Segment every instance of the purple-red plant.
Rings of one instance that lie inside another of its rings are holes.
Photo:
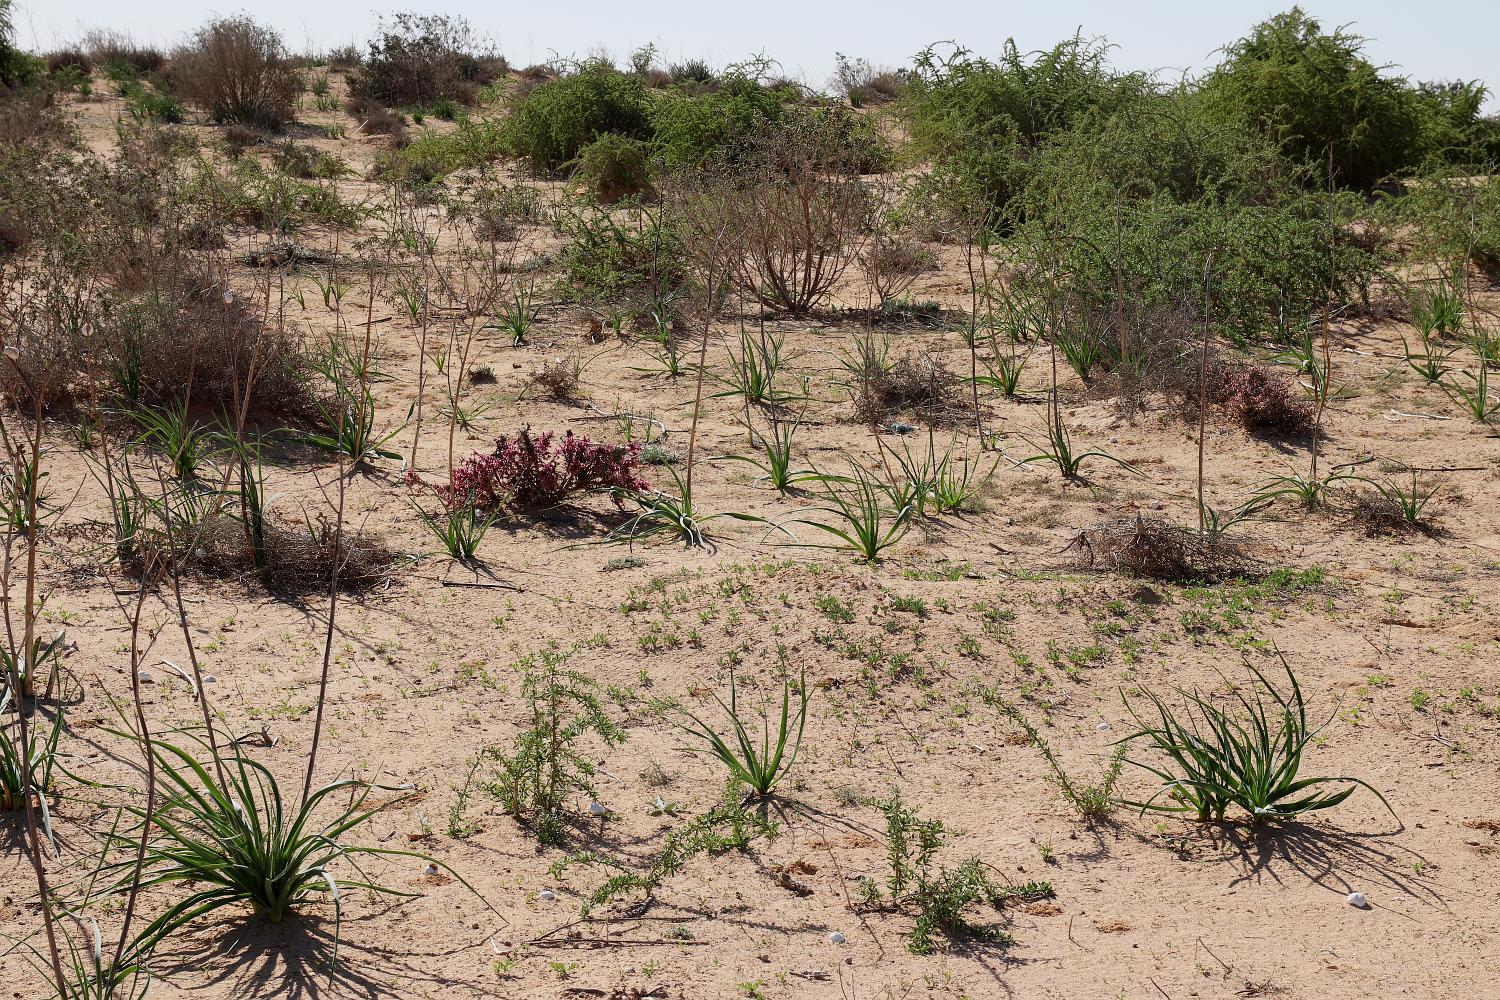
[[[1242,366],[1229,374],[1222,387],[1222,404],[1231,417],[1248,431],[1281,434],[1293,434],[1309,430],[1314,422],[1313,407],[1296,396],[1294,387],[1261,365]]]
[[[439,497],[449,510],[469,506],[483,510],[551,508],[590,492],[611,491],[617,505],[623,506],[623,494],[650,489],[638,470],[639,445],[620,446],[592,441],[569,430],[559,439],[550,431],[533,437],[528,427],[511,436],[500,436],[491,455],[472,454],[453,471],[449,484],[436,488]]]

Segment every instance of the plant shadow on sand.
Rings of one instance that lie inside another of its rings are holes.
[[[360,997],[376,1000],[410,997],[418,984],[443,991],[460,986],[458,981],[441,972],[470,944],[455,944],[441,951],[421,952],[406,942],[396,951],[350,939],[350,927],[383,916],[394,907],[383,907],[370,914],[352,919],[346,915],[337,936],[330,920],[291,914],[278,926],[257,919],[242,923],[223,922],[191,936],[167,941],[172,950],[158,954],[159,972],[167,978],[178,974],[199,977],[195,990],[227,985],[232,996],[272,996],[286,1000],[319,1000],[324,997]],[[215,928],[221,932],[205,942]]]
[[[1356,891],[1368,893],[1376,885],[1433,906],[1446,905],[1432,882],[1417,873],[1428,864],[1421,854],[1395,842],[1402,829],[1372,833],[1351,833],[1325,826],[1293,823],[1255,828],[1227,823],[1208,824],[1203,835],[1227,861],[1237,864],[1242,870],[1229,884],[1234,887],[1268,878],[1282,886],[1293,876],[1342,895]]]

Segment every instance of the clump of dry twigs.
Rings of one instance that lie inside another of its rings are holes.
[[[1077,560],[1083,568],[1104,570],[1141,578],[1165,581],[1219,580],[1244,575],[1253,569],[1255,563],[1242,544],[1211,533],[1204,533],[1174,524],[1162,518],[1138,514],[1104,521],[1080,532],[1066,549],[1076,553]]]

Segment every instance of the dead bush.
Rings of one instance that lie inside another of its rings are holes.
[[[882,307],[906,295],[917,277],[935,266],[934,255],[913,238],[903,233],[876,232],[868,241],[860,258],[860,265],[877,299],[876,305]]]
[[[293,119],[302,84],[300,72],[288,57],[278,32],[243,16],[210,21],[174,57],[174,82],[188,100],[204,109],[217,124],[237,123],[264,128],[280,128]]]
[[[744,150],[737,150],[716,169],[678,178],[667,187],[673,217],[682,229],[683,243],[713,255],[712,270],[725,275],[744,293],[772,310],[802,315],[824,304],[844,271],[860,256],[873,205],[850,156],[850,136],[838,118],[820,111],[789,112],[776,124],[764,124]]]
[[[384,135],[391,136],[396,146],[405,146],[408,141],[405,118],[401,113],[387,108],[379,102],[365,97],[351,97],[345,107],[351,116],[359,120],[359,130],[366,135]]]
[[[263,538],[263,564],[257,568],[241,522],[223,513],[211,515],[197,537],[195,550],[183,556],[189,569],[217,579],[257,579],[270,591],[295,595],[326,591],[336,562],[341,590],[356,592],[366,590],[388,579],[399,557],[384,541],[374,534],[345,527],[341,535],[326,517],[286,522],[270,519],[265,522]]]
[[[162,69],[166,61],[165,56],[158,50],[152,47],[139,45],[128,35],[118,31],[104,29],[89,32],[83,39],[83,47],[95,64],[108,72],[125,69],[138,73],[155,73]]]
[[[1081,567],[1119,573],[1134,577],[1165,581],[1212,581],[1245,575],[1254,564],[1242,546],[1224,538],[1204,537],[1194,530],[1175,525],[1161,518],[1137,514],[1106,521],[1080,532],[1069,545]]]
[[[896,414],[909,414],[933,424],[949,423],[972,415],[972,408],[960,390],[961,379],[939,360],[926,352],[908,352],[893,363],[888,361],[888,342],[868,335],[859,340],[852,351],[846,353],[841,360],[846,372],[845,386],[854,408],[854,418],[861,423],[873,425]]]
[[[306,354],[301,335],[294,328],[261,322],[258,311],[232,296],[226,301],[224,285],[207,275],[189,273],[170,286],[125,302],[95,328],[92,355],[98,360],[99,376],[113,393],[129,402],[179,399],[190,393],[195,403],[228,410],[238,398],[239,387],[250,381],[250,406],[263,412],[294,417],[313,411],[313,403],[306,377]]]

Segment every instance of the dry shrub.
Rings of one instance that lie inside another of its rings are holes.
[[[1249,432],[1282,435],[1303,433],[1311,429],[1314,423],[1313,406],[1298,394],[1297,388],[1262,365],[1241,366],[1229,376],[1222,390],[1222,407],[1236,422]]]
[[[1339,504],[1350,526],[1371,538],[1386,536],[1404,536],[1418,534],[1432,536],[1441,534],[1440,530],[1427,519],[1410,520],[1396,498],[1379,491],[1361,491]]]
[[[288,57],[278,32],[242,16],[209,21],[174,57],[174,80],[187,99],[205,109],[216,123],[239,123],[266,128],[279,128],[294,119],[297,100],[302,88],[302,76]]]
[[[13,207],[0,208],[0,254],[13,253],[24,248],[30,240],[30,230],[24,218]]]
[[[67,400],[74,392],[81,372],[83,352],[80,335],[63,324],[50,321],[54,318],[45,306],[31,301],[6,315],[5,348],[17,352],[14,359],[0,362],[0,395],[19,404],[29,404],[38,399],[45,408]]]
[[[264,139],[263,133],[257,128],[241,123],[234,123],[226,128],[223,135],[226,155],[232,160],[238,160],[247,149],[259,145]]]
[[[865,356],[861,365],[849,366],[853,379],[849,389],[854,406],[855,420],[872,425],[898,413],[909,413],[931,424],[949,423],[972,415],[972,409],[960,391],[960,378],[930,353],[909,351],[892,364],[885,364],[873,356]]]
[[[1088,569],[1100,569],[1135,577],[1165,581],[1209,581],[1244,575],[1254,564],[1241,545],[1222,538],[1204,538],[1197,531],[1175,525],[1161,518],[1137,514],[1107,521],[1081,531],[1067,548],[1075,551],[1079,564]]]
[[[583,365],[578,355],[572,355],[564,358],[545,360],[540,369],[534,373],[522,395],[534,388],[540,389],[545,396],[557,400],[565,401],[578,399]]]
[[[69,129],[58,114],[52,93],[40,87],[9,92],[0,91],[0,152],[38,145],[66,136]]]
[[[108,69],[113,66],[123,67],[139,73],[152,73],[160,71],[166,62],[164,55],[154,47],[137,45],[129,35],[113,30],[94,30],[84,36],[83,47],[96,65]]]
[[[907,84],[908,76],[905,71],[875,66],[863,58],[853,59],[837,54],[837,69],[834,81],[838,91],[843,94],[853,107],[871,106],[889,103],[899,97]]]
[[[337,560],[341,590],[359,592],[387,580],[399,556],[377,536],[345,526],[342,536],[327,518],[285,523],[267,519],[264,530],[264,566],[256,569],[242,523],[226,515],[217,515],[204,526],[194,552],[190,554],[189,567],[199,572],[220,579],[257,577],[269,591],[291,594],[304,594],[327,590]]]
[[[254,369],[249,402],[258,411],[293,417],[313,411],[313,402],[306,378],[306,354],[301,335],[293,328],[262,323],[257,310],[238,299],[225,303],[223,284],[206,275],[189,273],[167,288],[125,304],[97,328],[94,349],[104,378],[114,383],[112,389],[127,398],[178,399],[190,392],[195,403],[220,408],[232,407],[237,398],[237,388]]]
[[[351,116],[359,120],[359,130],[366,135],[390,135],[397,146],[405,146],[408,141],[405,118],[401,113],[387,108],[379,102],[370,98],[351,96],[346,105],[346,109]]]
[[[48,53],[45,58],[48,73],[54,75],[64,71],[75,70],[87,77],[92,74],[94,67],[94,61],[87,53],[77,48],[67,48]]]
[[[326,61],[331,69],[346,71],[357,68],[363,64],[363,55],[359,47],[353,44],[347,44],[328,51]]]
[[[369,53],[358,76],[350,81],[350,94],[392,105],[411,106],[446,100],[472,105],[480,86],[502,76],[508,69],[502,56],[477,53],[477,41],[467,19],[442,15],[422,15],[406,12],[396,14],[390,23],[382,23],[380,34],[369,43]]]
[[[856,169],[852,136],[845,121],[827,109],[786,114],[779,122],[763,125],[745,148],[733,150],[718,169],[679,179],[667,189],[684,242],[697,255],[709,254],[714,272],[727,275],[740,290],[770,309],[802,315],[822,305],[849,265],[860,256],[873,205]]]
[[[935,267],[935,257],[914,238],[902,233],[877,233],[869,239],[860,258],[860,265],[877,297],[877,304],[882,306],[904,296],[910,289],[918,275]]]

